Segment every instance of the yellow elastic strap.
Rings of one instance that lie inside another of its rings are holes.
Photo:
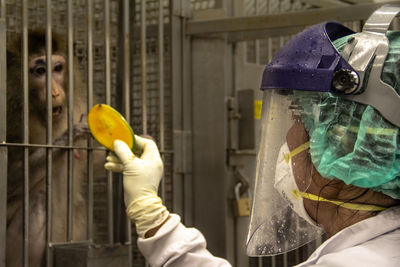
[[[391,135],[396,134],[397,129],[380,128],[376,128],[366,127],[365,130],[367,134],[380,135]],[[359,127],[354,126],[350,126],[352,127],[349,127],[349,131],[353,132],[354,133],[358,133],[359,129]]]
[[[290,159],[297,155],[298,154],[306,150],[310,147],[310,141],[307,142],[299,146],[293,150],[291,151],[287,154],[283,154],[283,156],[287,164],[289,163]]]
[[[327,202],[349,209],[353,210],[370,211],[382,211],[386,209],[388,208],[380,206],[374,205],[364,204],[348,203],[341,201],[329,200],[319,196],[309,193],[301,192],[293,188],[292,193],[298,200],[301,197],[314,201],[318,201]]]

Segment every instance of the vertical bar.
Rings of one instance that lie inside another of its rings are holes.
[[[105,86],[106,104],[111,105],[111,78],[110,55],[110,13],[109,0],[104,0],[104,9],[105,37],[104,41],[105,57]],[[107,206],[108,214],[108,236],[109,244],[114,244],[114,214],[113,191],[113,185],[112,174],[109,170],[107,173],[107,196],[108,202],[107,200],[108,208]]]
[[[283,259],[283,267],[287,267],[288,265],[288,253],[287,252],[282,255]]]
[[[6,19],[6,0],[1,0],[0,6],[1,10],[0,13],[1,19]]]
[[[276,267],[277,266],[276,261],[276,260],[278,256],[272,256],[271,259],[271,267]]]
[[[170,9],[169,15],[170,21],[170,26],[169,33],[171,37],[171,49],[170,47],[171,59],[170,65],[171,73],[171,95],[173,105],[171,106],[173,115],[172,120],[174,152],[173,157],[173,173],[172,190],[173,194],[172,199],[172,209],[174,212],[182,215],[184,211],[183,205],[184,201],[183,196],[184,198],[183,184],[184,174],[176,171],[180,168],[180,164],[182,152],[179,145],[181,142],[179,133],[183,131],[183,109],[182,107],[183,103],[181,74],[182,70],[182,47],[181,32],[183,32],[181,18],[175,14],[179,12],[182,2],[170,0],[168,1]],[[184,216],[182,220],[186,222],[186,218]]]
[[[25,144],[29,143],[29,105],[28,62],[28,21],[27,0],[22,0],[22,52],[21,50],[22,60],[21,64],[22,68],[23,99],[24,104],[23,109],[23,141]],[[29,267],[29,148],[24,146],[23,169],[24,176],[24,180],[23,217],[23,267]]]
[[[87,78],[88,82],[87,95],[87,112],[89,113],[90,109],[93,105],[93,5],[91,0],[87,0],[87,42],[88,69]],[[93,155],[92,150],[88,150],[87,156],[88,168],[88,223],[87,227],[88,235],[88,239],[92,242],[93,232],[93,163]],[[88,140],[88,147],[93,147],[93,142],[90,137]]]
[[[164,125],[164,68],[164,25],[163,8],[163,4],[164,0],[159,0],[159,11],[158,24],[159,22],[158,29],[158,44],[159,56],[158,60],[159,64],[158,69],[159,67],[159,78],[158,76],[159,86],[159,125],[160,151],[164,151],[165,149],[164,130],[165,132]],[[161,198],[165,200],[165,179],[161,179]]]
[[[122,21],[123,27],[122,31],[123,33],[123,97],[124,114],[129,124],[131,119],[130,116],[130,0],[123,0],[123,23]],[[131,222],[128,216],[126,216],[126,242],[129,246],[129,251],[132,252],[132,235]],[[132,253],[129,253],[129,265],[133,264],[132,263]]]
[[[123,41],[124,52],[123,65],[123,91],[124,97],[123,101],[125,118],[130,122],[130,27],[129,22],[130,18],[129,7],[129,0],[124,0],[123,3]]]
[[[0,214],[3,216],[0,216],[0,266],[5,267],[6,241],[6,227],[7,223],[5,215],[7,211],[7,164],[8,160],[7,155],[7,147],[3,146],[5,147],[0,147],[0,164],[3,168],[0,168]],[[5,0],[2,0],[1,3],[0,36],[0,118],[7,118],[7,95],[6,91],[7,85],[6,81],[7,77],[6,45],[6,32],[5,9]],[[2,119],[0,122],[0,142],[6,142],[6,119]]]
[[[68,26],[67,33],[67,51],[68,59],[67,57],[68,67],[68,131],[68,145],[71,146],[73,145],[73,132],[74,110],[74,74],[73,67],[74,63],[73,58],[73,16],[72,14],[73,10],[72,1],[67,1],[67,22]],[[67,240],[72,242],[73,238],[73,186],[73,166],[74,156],[73,149],[68,149],[68,191],[67,224]]]
[[[130,11],[129,0],[123,0],[123,91],[124,99],[123,97],[124,113],[125,117],[130,124],[130,27],[129,23],[130,19]],[[127,224],[126,235],[126,240],[130,247],[132,243],[131,223],[130,218],[126,217]],[[132,263],[132,255],[133,254],[129,253],[129,262]]]
[[[142,118],[143,130],[143,134],[147,134],[147,81],[146,54],[146,1],[141,1],[141,78],[142,84],[141,82],[142,90]]]
[[[255,64],[259,64],[260,62],[260,41],[261,40],[257,39],[255,41]],[[260,3],[259,2],[258,0],[255,0],[255,16],[260,15],[259,8]]]
[[[105,53],[105,82],[106,100],[106,104],[110,105],[111,103],[111,66],[110,45],[110,9],[109,0],[104,0],[104,13],[105,37],[104,41]]]
[[[191,71],[191,37],[185,34],[187,22],[187,18],[183,17],[181,20],[181,24],[182,30],[180,34],[181,48],[182,49],[180,58],[181,62],[181,78],[182,108],[182,126],[183,134],[181,138],[182,145],[181,158],[183,174],[182,186],[183,192],[183,211],[185,223],[193,224],[195,215],[194,209],[193,190],[194,183],[193,182],[193,176],[188,168],[187,161],[191,162],[192,160],[191,156],[187,153],[191,153],[192,143],[188,139],[190,136],[192,129],[192,119],[193,111],[192,100],[193,92],[192,94]],[[187,11],[188,6],[182,1],[182,9]],[[187,90],[187,88],[191,88],[191,90]]]
[[[165,149],[164,130],[164,28],[163,5],[163,1],[165,0],[159,0],[159,21],[158,33],[159,59],[159,103],[160,123],[159,127],[160,133],[160,148],[162,151]]]
[[[52,53],[52,21],[51,4],[51,0],[46,0],[46,69],[49,71],[46,71],[46,86],[47,108],[46,117],[47,121],[46,136],[46,141],[47,145],[52,145],[52,70],[52,61],[51,57]],[[46,148],[46,179],[47,201],[46,235],[47,245],[46,255],[47,257],[47,266],[51,266],[52,259],[51,250],[50,244],[52,240],[52,152],[52,148]]]

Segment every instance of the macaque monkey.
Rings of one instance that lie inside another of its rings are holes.
[[[34,31],[28,33],[29,56],[28,61],[29,89],[29,144],[46,144],[46,116],[47,112],[46,87],[46,71],[52,71],[51,91],[52,113],[52,145],[68,145],[68,83],[68,68],[65,54],[66,48],[65,44],[59,36],[53,34],[52,47],[52,70],[46,70],[45,36],[44,32]],[[29,258],[30,266],[45,266],[46,238],[46,208],[47,204],[46,193],[46,148],[36,147],[29,147]],[[6,263],[8,267],[22,266],[23,236],[23,148],[10,146],[8,161],[8,183]],[[22,117],[23,103],[21,40],[19,36],[9,42],[7,53],[7,69],[8,73],[7,82],[7,143],[23,143],[23,121]],[[51,242],[67,242],[67,230],[68,154],[67,149],[53,148],[52,165]],[[87,239],[87,151],[83,149],[73,149],[72,227],[73,231],[73,241],[82,241]],[[87,146],[88,130],[87,123],[82,120],[87,114],[86,86],[82,80],[76,65],[74,71],[73,146],[78,147]],[[104,153],[94,155],[95,170],[103,171]]]

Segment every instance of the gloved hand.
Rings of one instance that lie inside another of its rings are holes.
[[[136,146],[139,150],[143,151],[140,157],[136,157],[125,143],[119,140],[114,140],[114,152],[116,156],[112,155],[108,156],[105,168],[114,172],[123,172],[124,199],[127,210],[127,214],[136,225],[136,231],[140,237],[144,237],[147,231],[160,225],[165,221],[169,214],[161,199],[157,195],[158,187],[162,176],[163,168],[163,164],[158,150],[156,145],[152,140],[140,137],[135,135]]]

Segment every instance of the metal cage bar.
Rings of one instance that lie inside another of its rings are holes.
[[[109,0],[104,0],[104,30],[105,28],[104,37],[104,43],[105,65],[105,93],[106,97],[105,98],[106,104],[111,105],[111,68],[110,45],[110,11]],[[108,226],[108,241],[110,245],[114,244],[114,213],[113,190],[113,180],[112,172],[107,171],[107,196]]]
[[[142,120],[143,134],[147,134],[147,68],[146,63],[147,65],[146,58],[146,1],[141,1],[141,75],[142,97]]]
[[[110,5],[109,0],[104,0],[104,31],[105,29],[104,36],[104,42],[105,64],[105,82],[106,104],[110,105],[111,103],[111,69],[110,42]]]
[[[47,109],[46,118],[47,122],[46,135],[46,145],[52,145],[52,137],[53,133],[52,128],[52,73],[50,70],[52,70],[52,62],[51,58],[52,54],[52,13],[51,0],[46,0],[46,68],[48,71],[46,71],[46,95],[47,97],[46,102]],[[51,266],[52,258],[51,249],[50,245],[52,240],[52,159],[53,151],[51,147],[46,148],[46,193],[47,197],[46,228],[46,239],[48,244],[46,254],[47,266]]]
[[[173,71],[171,73],[171,87],[175,89],[172,90],[172,102],[176,104],[172,108],[173,118],[172,116],[173,138],[174,146],[173,150],[174,156],[173,166],[172,189],[173,193],[172,198],[172,209],[175,213],[184,214],[184,204],[183,180],[186,178],[181,171],[182,153],[179,146],[181,141],[178,133],[183,131],[183,121],[182,117],[184,113],[181,103],[185,103],[182,99],[182,92],[183,88],[181,75],[179,75],[182,69],[182,33],[182,18],[181,18],[175,14],[175,10],[180,10],[182,2],[169,0],[171,13],[169,14],[170,18],[170,26],[169,33],[171,37],[171,61],[170,66]],[[191,223],[191,220],[187,218],[185,213],[182,221]]]
[[[0,118],[6,118],[7,102],[7,81],[6,83],[7,75],[6,45],[6,27],[5,14],[6,16],[5,7],[5,0],[1,0],[0,37]],[[7,211],[7,160],[8,162],[7,153],[7,147],[0,147],[0,163],[2,167],[0,169],[0,214],[5,215]],[[0,216],[0,266],[5,267],[6,241],[6,231],[7,223],[6,216]],[[0,120],[0,142],[6,142],[6,120]]]
[[[123,3],[123,61],[123,94],[124,100],[123,98],[124,113],[125,117],[128,121],[129,124],[131,118],[130,95],[130,15],[129,8],[130,10],[130,5],[128,0],[124,0]]]
[[[123,12],[122,10],[123,17],[123,30],[122,28],[123,36],[123,54],[122,52],[123,58],[123,92],[124,100],[123,98],[124,114],[126,119],[129,124],[130,122],[130,117],[131,113],[130,106],[130,49],[130,4],[129,0],[123,0]],[[131,251],[132,245],[132,237],[131,222],[128,216],[126,216],[126,239]],[[132,264],[132,252],[129,255],[129,263]]]
[[[21,52],[22,56],[22,60],[21,64],[22,68],[23,101],[24,105],[23,110],[23,140],[24,144],[29,143],[29,98],[28,55],[28,19],[27,0],[22,0],[22,50]],[[23,157],[24,188],[23,209],[23,266],[28,267],[29,265],[29,202],[29,182],[29,148],[24,146]]]
[[[6,0],[1,0],[0,6],[1,8],[0,13],[1,19],[5,19],[6,17]]]
[[[68,54],[67,52],[68,72],[68,134],[68,145],[73,147],[73,132],[74,110],[74,75],[73,68],[74,64],[73,53],[73,45],[74,41],[73,32],[73,8],[72,1],[67,1],[67,23],[68,27],[67,34],[67,46]],[[72,148],[70,148],[67,153],[68,161],[68,170],[67,176],[68,182],[68,186],[67,219],[67,240],[72,242],[73,238],[73,199],[73,186],[74,188],[73,179],[73,157],[74,153]]]
[[[87,0],[87,65],[87,83],[88,81],[87,90],[87,112],[89,113],[90,109],[93,105],[93,4],[91,0]],[[93,151],[88,149],[87,153],[88,185],[88,221],[87,226],[88,236],[88,240],[93,241],[93,197],[94,193],[93,186]],[[93,147],[93,141],[90,137],[87,144],[89,148]]]
[[[165,123],[164,116],[164,90],[165,92],[164,85],[164,28],[163,5],[163,0],[158,1],[159,6],[158,19],[158,52],[159,50],[158,59],[158,69],[159,75],[158,79],[159,93],[159,141],[160,148],[159,146],[160,151],[165,152],[165,145],[164,130],[165,132],[164,123]],[[161,198],[165,200],[165,176],[161,181]],[[162,154],[163,159],[165,158]]]

